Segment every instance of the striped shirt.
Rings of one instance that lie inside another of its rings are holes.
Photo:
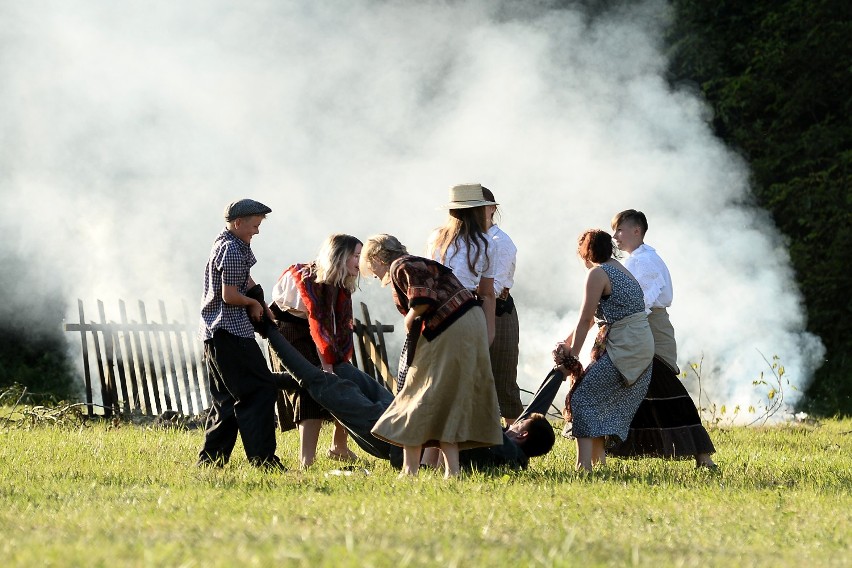
[[[205,269],[204,288],[201,303],[201,318],[198,335],[202,341],[212,338],[215,330],[222,329],[238,337],[254,338],[254,330],[244,306],[227,305],[222,299],[223,285],[236,286],[241,294],[246,294],[250,268],[256,263],[256,259],[249,245],[235,236],[226,229],[214,241]]]

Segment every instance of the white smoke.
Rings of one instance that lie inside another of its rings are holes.
[[[576,236],[587,227],[606,228],[614,212],[633,207],[649,215],[648,241],[669,263],[677,289],[671,315],[679,337],[681,367],[703,360],[703,387],[717,404],[760,404],[763,396],[751,383],[769,368],[763,358],[777,355],[791,383],[803,390],[825,351],[817,338],[804,332],[803,311],[782,238],[765,215],[749,206],[748,167],[710,133],[706,105],[690,91],[670,88],[664,77],[667,63],[661,39],[668,15],[666,2],[656,0],[594,17],[581,8],[547,3],[342,0],[338,2],[125,1],[121,3],[0,0],[0,188],[5,249],[40,267],[38,282],[21,282],[28,295],[61,293],[73,307],[77,298],[93,306],[94,299],[198,302],[203,266],[227,202],[248,196],[274,209],[252,244],[259,261],[252,274],[269,291],[283,266],[312,259],[324,237],[331,232],[396,234],[415,253],[422,252],[429,230],[442,223],[448,186],[478,180],[494,190],[503,210],[503,226],[520,248],[515,294],[521,319],[521,386],[532,391],[549,368],[551,345],[571,331],[580,302],[584,271],[574,255]],[[400,326],[388,291],[366,281],[355,298],[368,302],[375,318]],[[802,391],[789,391],[792,403]]]

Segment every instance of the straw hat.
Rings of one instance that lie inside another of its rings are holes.
[[[442,208],[449,209],[457,209],[470,208],[491,205],[498,205],[496,202],[485,199],[481,184],[463,184],[452,187],[449,192],[449,196],[450,202]]]

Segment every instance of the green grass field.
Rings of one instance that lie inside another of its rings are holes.
[[[528,472],[476,472],[448,482],[433,472],[421,472],[420,478],[399,480],[387,463],[366,459],[363,464],[370,474],[334,475],[339,464],[322,458],[307,473],[296,470],[297,438],[295,432],[279,433],[279,454],[293,471],[267,474],[248,466],[239,442],[233,460],[224,470],[194,468],[194,459],[203,437],[201,430],[164,429],[125,422],[105,422],[6,420],[3,412],[0,427],[0,566],[21,566],[615,566],[852,566],[852,420],[829,420],[812,424],[711,430],[721,471],[695,470],[692,461],[609,460],[606,466],[586,477],[573,472],[574,442],[560,438],[550,456],[534,459]],[[324,428],[320,449],[328,446],[329,427]]]

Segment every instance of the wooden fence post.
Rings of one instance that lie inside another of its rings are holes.
[[[187,325],[176,322],[169,323],[164,301],[159,301],[160,323],[148,321],[145,304],[138,301],[140,323],[128,317],[125,302],[119,299],[119,322],[108,320],[102,300],[97,300],[99,321],[86,322],[82,300],[78,300],[79,324],[65,324],[65,330],[80,333],[88,416],[95,417],[94,406],[101,406],[105,418],[118,413],[138,412],[148,415],[158,415],[169,409],[185,415],[203,413],[210,405],[208,374],[200,343]],[[388,368],[384,333],[393,331],[393,327],[371,322],[366,305],[361,303],[366,323],[355,319],[355,338],[358,348],[353,356],[353,363],[357,365],[360,358],[362,370],[387,386],[395,381]],[[97,403],[93,394],[92,357],[100,379],[101,405]],[[183,316],[188,321],[187,308],[183,304]]]

